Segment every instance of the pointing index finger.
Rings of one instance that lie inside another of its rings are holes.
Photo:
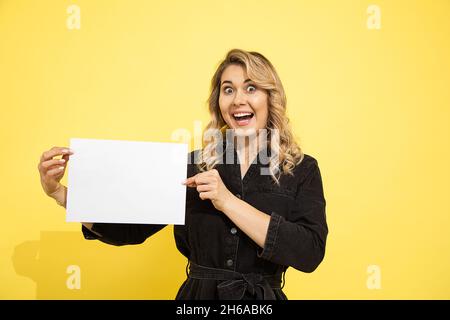
[[[182,182],[182,184],[187,186],[190,187],[194,187],[196,186],[195,181],[195,177],[197,176],[193,176],[186,179],[186,180]]]

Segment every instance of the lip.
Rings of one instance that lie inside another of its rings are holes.
[[[237,113],[233,113],[231,116],[232,119],[235,124],[236,127],[247,127],[252,124],[256,116],[255,113],[251,112],[235,112]],[[249,119],[243,120],[239,120],[235,119],[234,114],[238,114],[239,113],[251,113],[252,115],[253,116]]]
[[[252,111],[235,111],[231,113],[231,118],[232,118],[236,121],[238,120],[235,117],[235,115],[240,114],[251,114],[252,116],[250,120],[254,117],[255,117],[255,113]]]

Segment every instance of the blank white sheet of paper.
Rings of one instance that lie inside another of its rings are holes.
[[[177,224],[181,225],[185,223],[185,212],[186,186],[181,184],[186,178],[187,172],[188,144],[113,140],[71,138],[70,147],[74,152],[68,162],[68,185],[66,209],[66,222],[130,223],[143,224]]]

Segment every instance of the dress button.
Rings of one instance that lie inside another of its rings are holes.
[[[233,260],[230,259],[226,261],[227,266],[230,267],[233,265]]]
[[[236,194],[236,197],[240,199],[241,199],[241,195],[240,194]]]
[[[231,234],[235,235],[237,232],[237,230],[234,226],[233,229],[232,227],[230,231],[231,233]]]

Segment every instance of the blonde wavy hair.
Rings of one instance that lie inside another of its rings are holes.
[[[226,139],[225,133],[228,126],[222,117],[219,105],[219,101],[221,78],[224,71],[229,65],[238,65],[242,67],[252,81],[261,89],[267,90],[268,98],[268,118],[266,127],[270,133],[272,129],[278,130],[279,135],[279,139],[267,139],[268,143],[268,147],[278,151],[278,154],[271,156],[269,160],[269,171],[274,181],[278,184],[281,174],[286,174],[293,175],[293,169],[303,160],[304,155],[301,149],[295,140],[289,124],[289,120],[286,114],[286,98],[284,89],[276,71],[270,61],[261,54],[257,52],[250,52],[239,49],[232,49],[227,54],[225,58],[219,65],[211,80],[210,94],[207,101],[211,118],[204,131],[203,138],[203,148],[200,153],[200,160],[197,165],[200,171],[212,170],[219,162],[223,155],[216,152],[219,143],[218,139],[208,139],[208,134],[204,134],[212,131],[221,132],[223,139]]]

